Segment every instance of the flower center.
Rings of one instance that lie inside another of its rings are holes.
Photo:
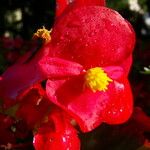
[[[112,82],[113,80],[109,78],[102,68],[98,67],[94,67],[96,68],[92,68],[88,70],[87,71],[85,77],[85,85],[90,88],[93,92],[99,91],[103,91],[105,92],[108,88],[109,82]]]
[[[50,34],[52,30],[48,31],[50,30],[45,29],[45,27],[44,27],[40,29],[39,28],[35,34],[34,32],[33,39],[40,38],[44,40],[45,42],[49,42],[51,39],[51,35]]]

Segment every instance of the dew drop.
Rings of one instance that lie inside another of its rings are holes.
[[[65,144],[67,141],[65,137],[62,138],[62,139]]]
[[[60,40],[64,40],[64,36],[62,36],[61,35]]]
[[[58,46],[61,44],[58,42],[55,44]]]
[[[87,21],[84,19],[83,18],[82,23],[85,23]]]
[[[108,113],[109,114],[111,114],[110,110]]]
[[[52,142],[54,141],[54,138],[50,138],[49,141]]]
[[[94,42],[95,43],[98,41],[95,39]]]
[[[86,42],[85,47],[88,47],[88,44]]]
[[[79,40],[81,43],[83,41],[81,37]]]
[[[120,109],[120,112],[123,112],[123,109]]]
[[[113,111],[112,114],[114,115],[118,112],[115,111]]]
[[[73,2],[75,0],[67,0],[67,4],[69,4]]]

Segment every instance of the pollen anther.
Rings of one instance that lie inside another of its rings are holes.
[[[49,42],[51,39],[51,35],[50,34],[52,30],[47,30],[43,25],[43,28],[37,30],[37,32],[33,34],[33,39],[40,38],[44,40],[45,42]]]
[[[86,71],[85,79],[85,83],[86,87],[90,88],[93,92],[99,91],[103,91],[105,92],[108,88],[109,83],[113,81],[112,79],[108,77],[107,73],[105,73],[103,69],[99,67],[94,67],[96,68],[92,68]]]

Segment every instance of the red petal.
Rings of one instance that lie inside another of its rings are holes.
[[[65,9],[68,5],[70,3],[66,0],[56,0],[56,16],[62,15],[61,14]]]
[[[76,63],[60,59],[61,58],[51,58],[46,56],[47,54],[46,50],[50,48],[46,46],[38,52],[30,61],[30,59],[32,56],[28,53],[14,65],[8,68],[0,78],[0,97],[5,101],[5,105],[11,105],[11,104],[16,102],[17,97],[31,86],[31,87],[36,83],[38,83],[48,78],[54,78],[52,77],[59,78],[66,77],[74,75],[79,75],[82,70],[82,66]]]
[[[2,80],[0,80],[0,96],[2,99],[11,103],[11,102],[15,102],[16,99],[19,94],[25,90],[30,86],[31,86],[35,83],[41,81],[43,78],[42,74],[39,71],[37,64],[32,64],[33,63],[29,64],[16,64],[6,70],[6,71],[2,76]],[[9,100],[14,100],[12,101]]]
[[[130,24],[115,11],[105,7],[87,6],[89,7],[84,7],[73,10],[68,13],[64,14],[61,18],[59,18],[53,28],[52,37],[52,43],[54,50],[52,56],[59,57],[74,61],[79,63],[85,67],[88,68],[99,66],[119,65],[123,63],[125,59],[127,59],[131,54],[134,46],[135,40],[135,34]]]
[[[45,56],[42,60],[39,61],[39,65],[41,68],[41,72],[43,72],[45,74],[46,78],[60,78],[67,77],[75,75],[79,75],[83,69],[83,68],[80,64],[73,62],[58,58],[54,58],[48,57]]]
[[[122,77],[122,73],[117,68],[116,70],[116,74],[114,70],[109,68],[111,71],[109,72],[110,76],[116,78],[122,81],[115,81],[109,85],[108,90],[105,92],[98,92],[94,93],[88,89],[83,89],[84,81],[83,76],[75,77],[67,80],[53,81],[48,80],[46,87],[46,91],[48,96],[51,101],[59,106],[74,116],[74,117],[80,126],[83,131],[89,131],[93,129],[98,126],[101,122],[106,122],[111,123],[110,119],[111,120],[112,120],[112,124],[116,122],[116,123],[123,122],[127,120],[131,114],[132,110],[132,101],[131,92],[128,84],[126,80]],[[109,121],[105,113],[105,110],[109,110],[110,112],[114,112],[114,110],[112,107],[112,111],[110,106],[115,106],[116,110],[118,113],[116,116],[112,114],[110,116]]]
[[[7,69],[2,75],[0,79],[0,97],[5,101],[5,105],[9,105],[15,103],[16,101],[17,96],[21,94],[21,92],[22,92],[34,84],[39,82],[43,80],[44,78],[43,74],[41,73],[39,69],[38,62],[41,58],[47,54],[47,48],[46,46],[41,49],[37,49],[37,46],[34,46],[33,49],[38,51],[36,55],[33,54],[36,52],[31,50],[31,51],[27,53],[16,62],[17,63]]]
[[[133,106],[132,95],[130,87],[128,81],[126,79],[122,79],[119,81],[114,81],[114,86],[110,87],[111,89],[110,98],[111,96],[111,101],[107,106],[107,108],[103,110],[102,115],[103,119],[104,119],[103,121],[109,124],[120,124],[126,122],[128,120],[132,113]]]
[[[124,60],[124,61],[121,65],[121,66],[124,70],[125,75],[128,76],[132,63],[132,53],[128,58]]]
[[[66,115],[61,111],[56,110],[52,110],[52,111],[49,117],[49,122],[41,126],[38,131],[34,137],[34,139],[33,143],[36,150],[60,150],[61,147],[61,150],[79,150],[80,148],[80,142],[78,138],[76,130],[71,126],[70,122],[68,122]]]

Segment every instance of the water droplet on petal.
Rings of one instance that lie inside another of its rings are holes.
[[[67,141],[65,137],[62,138],[62,139],[65,144]]]
[[[75,0],[67,0],[67,4],[69,4],[73,2]]]
[[[110,110],[108,113],[109,114],[111,114]]]
[[[54,141],[54,138],[50,138],[49,141],[52,142]]]
[[[85,47],[88,47],[88,44],[86,42]]]
[[[64,40],[64,36],[62,36],[61,35],[60,40]]]
[[[120,112],[123,112],[123,109],[120,109]]]

